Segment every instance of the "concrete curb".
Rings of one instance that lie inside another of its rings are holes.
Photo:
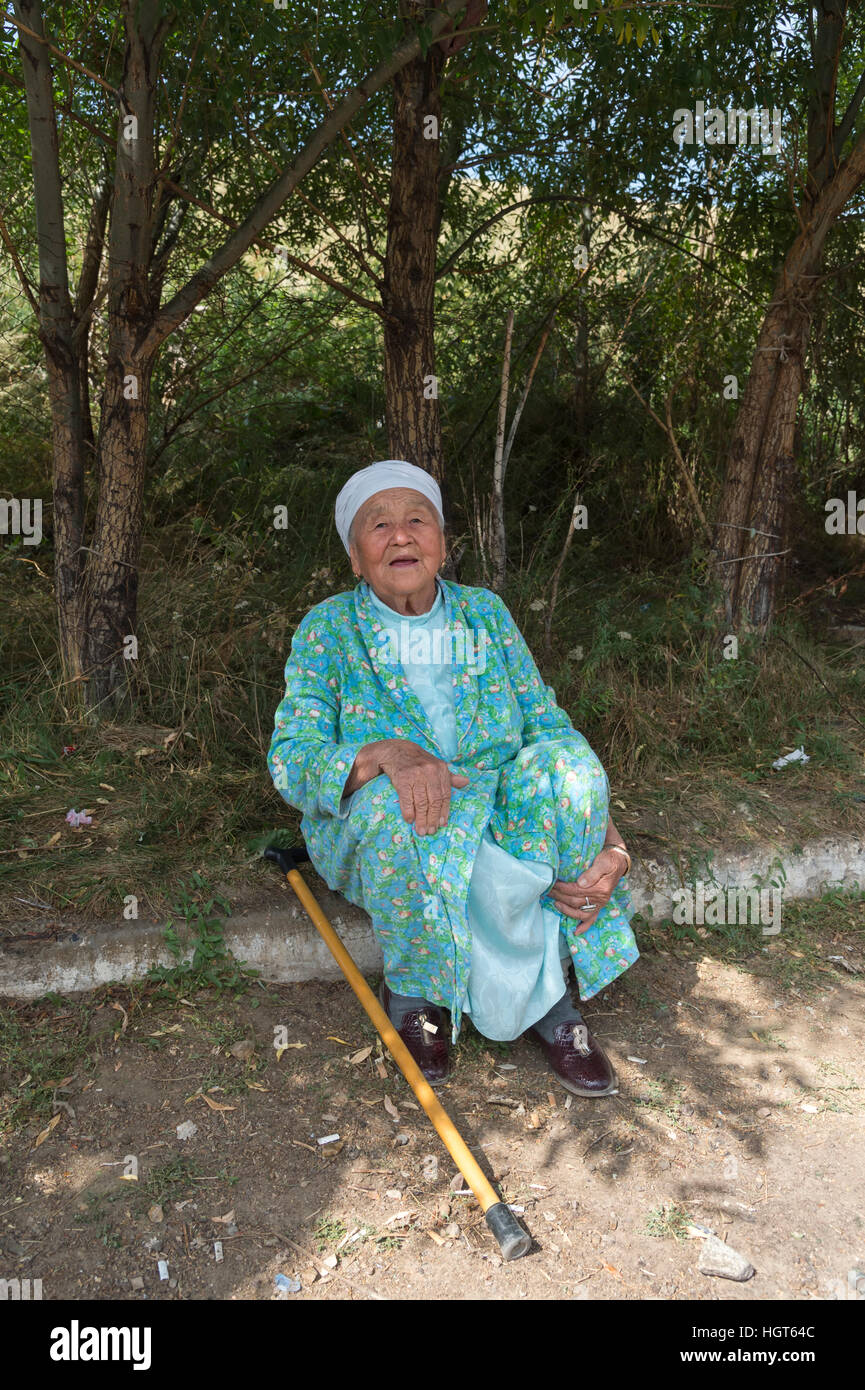
[[[42,943],[6,944],[0,957],[0,998],[35,999],[50,991],[60,994],[91,990],[106,983],[143,979],[151,966],[171,963],[161,926],[126,921],[77,929],[71,923],[60,938]],[[865,884],[865,842],[856,838],[835,837],[783,852],[764,846],[745,851],[719,853],[695,878],[724,887],[751,888],[785,874],[783,897],[788,900],[817,898],[827,886],[858,888]],[[290,889],[274,893],[273,909],[244,912],[225,920],[225,942],[236,958],[261,972],[262,979],[273,982],[341,979],[341,971]],[[302,871],[324,912],[364,974],[381,970],[382,956],[367,915],[328,888],[308,864]],[[672,892],[687,882],[670,859],[646,859],[635,863],[631,875],[631,897],[636,911],[660,920],[672,915]]]

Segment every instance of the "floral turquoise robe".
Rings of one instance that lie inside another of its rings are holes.
[[[459,1030],[471,964],[471,936],[466,904],[476,852],[486,826],[507,853],[550,866],[555,878],[573,882],[602,849],[608,820],[609,784],[602,765],[543,680],[503,599],[490,590],[440,580],[453,644],[458,753],[447,765],[471,778],[468,787],[452,789],[448,825],[424,837],[402,818],[395,790],[386,775],[376,777],[343,803],[343,787],[362,746],[386,738],[404,737],[442,758],[431,724],[392,650],[385,656],[366,581],[311,608],[296,629],[285,671],[285,696],[277,708],[268,764],[275,786],[286,801],[303,812],[301,826],[312,863],[328,885],[368,913],[383,951],[386,980],[397,993],[424,997],[451,1010],[454,1038]],[[561,917],[582,999],[590,998],[636,960],[639,954],[629,921],[634,911],[623,879],[590,928],[578,935],[576,918]],[[541,905],[556,909],[546,894]]]

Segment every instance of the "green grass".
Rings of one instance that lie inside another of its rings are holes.
[[[818,1070],[821,1074],[821,1081],[815,1092],[819,1094],[824,1109],[836,1113],[853,1114],[865,1108],[865,1102],[860,1097],[862,1089],[845,1069],[835,1062],[822,1059],[818,1061]]]
[[[337,1244],[347,1233],[348,1229],[342,1220],[328,1215],[322,1215],[316,1220],[313,1231],[316,1247],[319,1252],[324,1251],[328,1246]]]
[[[671,1124],[677,1123],[680,1117],[684,1085],[674,1078],[661,1074],[657,1076],[646,1076],[643,1080],[644,1095],[634,1096],[634,1104],[648,1108],[656,1112]]]
[[[178,1200],[194,1191],[194,1179],[202,1174],[196,1162],[186,1156],[179,1156],[165,1163],[152,1169],[141,1184],[139,1194],[140,1204],[144,1206],[157,1205],[163,1206],[169,1202]]]
[[[114,1227],[110,1212],[105,1211],[103,1203],[111,1204],[124,1197],[123,1193],[110,1193],[100,1195],[88,1194],[85,1211],[76,1212],[73,1217],[73,1224],[82,1226],[89,1225],[95,1226],[97,1237],[106,1248],[119,1249],[123,1246],[122,1236]]]
[[[694,1218],[685,1208],[673,1202],[665,1203],[659,1208],[652,1209],[646,1216],[645,1233],[653,1237],[686,1240],[688,1226],[693,1224]]]
[[[121,1014],[95,1034],[90,1031],[90,1021],[99,1005],[98,996],[92,995],[79,1003],[48,996],[34,1005],[20,1006],[10,1002],[0,1007],[0,1070],[6,1078],[0,1099],[0,1134],[13,1132],[33,1119],[51,1118],[56,1088],[73,1074],[78,1073],[77,1085],[95,1069],[96,1058],[105,1043],[114,1039],[121,1026]]]
[[[356,1232],[340,1253],[345,1256],[355,1255],[364,1245],[374,1245],[377,1253],[401,1249],[403,1241],[399,1236],[387,1231],[381,1231],[373,1226],[365,1225]],[[320,1254],[330,1245],[336,1245],[348,1233],[348,1229],[343,1222],[330,1218],[324,1218],[319,1233],[319,1223],[316,1223],[316,1247]]]
[[[217,893],[210,893],[200,874],[194,873],[188,885],[181,883],[173,911],[183,922],[182,937],[177,934],[173,920],[169,920],[165,932],[165,942],[174,960],[174,965],[153,967],[148,972],[148,980],[159,984],[169,993],[182,993],[187,990],[208,987],[242,993],[260,973],[247,967],[244,961],[237,962],[225,945],[221,919],[212,916],[215,904],[225,913],[230,914],[231,908],[227,900]],[[190,947],[192,952],[190,961],[184,958]]]
[[[244,994],[244,1009],[258,1007],[258,997],[245,998],[246,981],[241,989],[233,979],[228,989],[219,981],[197,981],[191,1007],[178,1016],[175,1010],[182,989],[144,982],[128,986],[107,985],[75,1001],[51,994],[31,1003],[5,1002],[0,1008],[0,1135],[11,1135],[32,1122],[44,1123],[52,1116],[58,1086],[74,1075],[76,1088],[94,1073],[100,1056],[115,1043],[123,1029],[123,1011],[118,1007],[98,1026],[93,1025],[94,1017],[120,1001],[132,1025],[146,1020],[148,1032],[157,1032],[162,1015],[176,1022],[180,1017],[186,1030],[198,1032],[209,1047],[225,1048],[249,1034],[248,1024],[236,1023],[218,1009],[220,1000],[236,1000]],[[229,1073],[221,1072],[209,1059],[203,1064],[201,1088],[220,1085],[227,1095],[247,1095],[246,1079],[266,1064],[269,1053],[264,1049],[255,1072],[231,1057]],[[136,1030],[140,1044],[156,1053],[181,1039],[180,1033],[154,1037]]]
[[[468,1017],[465,1017],[456,1047],[456,1061],[473,1064],[480,1060],[484,1053],[488,1052],[494,1057],[505,1059],[510,1055],[511,1045],[506,1042],[499,1042],[488,1039],[478,1032]]]

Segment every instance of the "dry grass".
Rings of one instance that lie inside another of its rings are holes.
[[[350,582],[344,561],[298,546],[288,572],[273,533],[197,525],[191,537],[187,518],[145,550],[135,703],[97,728],[72,719],[59,681],[49,580],[11,554],[0,553],[0,576],[11,596],[14,621],[4,637],[4,667],[12,673],[0,689],[0,793],[5,807],[0,840],[0,921],[45,925],[74,914],[120,921],[125,896],[138,896],[140,916],[163,917],[179,880],[197,869],[231,895],[245,897],[264,891],[253,842],[276,827],[298,827],[300,816],[280,801],[264,764],[294,625],[311,605]],[[701,588],[680,573],[583,574],[578,570],[556,610],[551,657],[543,659],[543,612],[530,606],[545,586],[532,571],[514,577],[506,598],[547,680],[601,757],[610,776],[615,822],[640,854],[702,855],[715,848],[761,842],[790,846],[830,832],[862,833],[865,823],[862,732],[851,712],[865,707],[860,648],[845,652],[816,643],[801,624],[783,631],[831,689],[831,695],[799,656],[777,641],[762,648],[743,642],[737,662],[717,658]],[[771,761],[802,742],[812,761],[773,772]],[[76,831],[64,822],[68,809],[91,811],[93,824]]]

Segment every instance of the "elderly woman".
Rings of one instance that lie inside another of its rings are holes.
[[[572,960],[580,998],[587,1001],[638,958],[625,883],[631,860],[608,812],[609,783],[599,760],[545,684],[503,600],[488,589],[457,584],[437,575],[446,555],[440,490],[431,475],[403,461],[383,461],[354,473],[336,499],[336,526],[360,583],[317,604],[305,615],[294,635],[268,760],[273,783],[287,802],[303,812],[302,828],[312,862],[329,886],[368,912],[385,960],[381,1004],[432,1084],[448,1076],[449,1046],[444,1008],[450,1011],[454,1043],[464,1014],[490,1040],[512,1040],[528,1030],[544,1049],[557,1080],[577,1096],[608,1095],[616,1090],[615,1070],[571,1001],[564,971]]]

